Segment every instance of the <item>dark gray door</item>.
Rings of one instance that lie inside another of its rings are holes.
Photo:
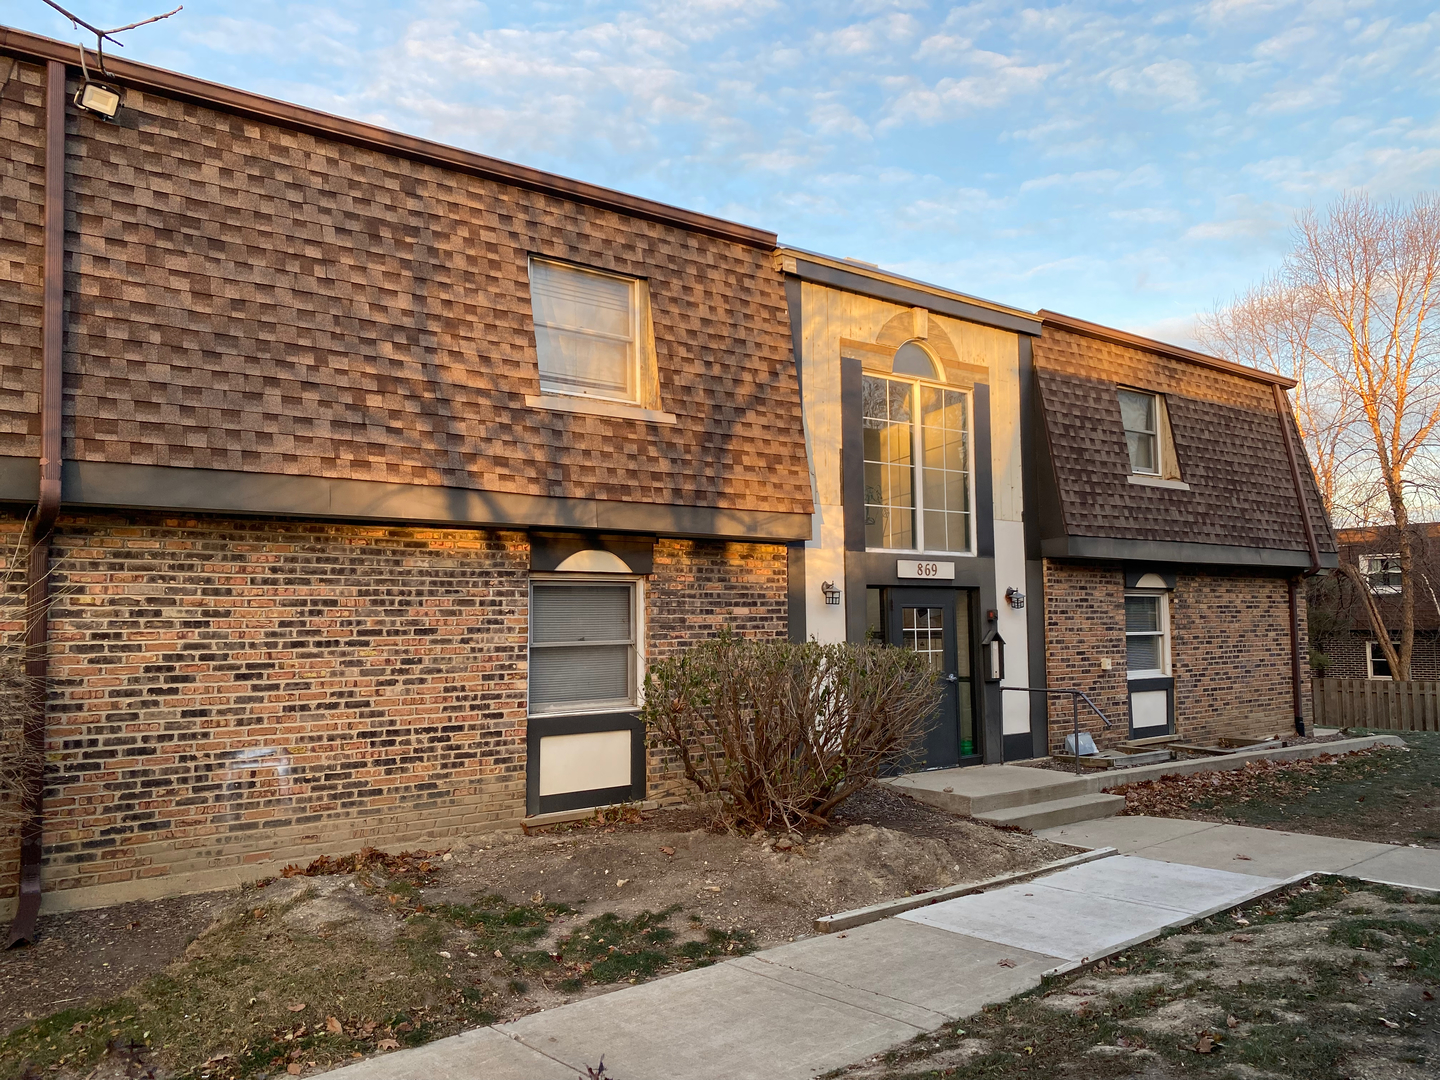
[[[971,657],[971,617],[968,591],[894,588],[887,590],[887,643],[924,654],[943,691],[942,700],[930,719],[924,740],[922,769],[946,768],[981,759],[974,716]]]

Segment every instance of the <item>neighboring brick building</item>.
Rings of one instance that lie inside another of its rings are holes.
[[[1038,396],[1034,427],[1039,446],[1036,545],[1044,561],[1045,665],[1049,687],[1084,689],[1115,724],[1108,732],[1082,710],[1082,726],[1103,746],[1128,738],[1172,734],[1201,739],[1292,732],[1297,715],[1308,715],[1309,694],[1300,677],[1308,650],[1302,574],[1336,565],[1334,539],[1283,392],[1290,380],[1044,311],[1044,330],[1033,346]],[[1056,697],[1050,706],[1049,745],[1057,749],[1072,728],[1069,700]]]
[[[1310,591],[1315,673],[1334,678],[1391,678],[1391,671],[1362,601],[1349,577],[1339,575],[1314,583]],[[1440,679],[1440,523],[1419,523],[1411,526],[1412,570],[1417,588],[1414,608],[1415,636],[1411,661],[1411,678],[1422,680]],[[1341,559],[1359,568],[1366,578],[1390,637],[1398,651],[1401,632],[1399,546],[1393,525],[1336,529]]]
[[[114,123],[75,108],[75,46],[0,29],[0,54],[20,62],[0,101],[3,138],[0,303],[0,530],[12,541],[54,478],[63,480],[52,539],[43,887],[69,905],[216,885],[344,846],[399,843],[675,790],[633,719],[644,663],[727,625],[757,636],[787,633],[787,543],[810,535],[811,492],[782,275],[772,265],[774,235],[132,63],[108,61],[127,96]],[[0,852],[0,896],[15,896],[14,841]],[[63,159],[52,125],[63,117]]]

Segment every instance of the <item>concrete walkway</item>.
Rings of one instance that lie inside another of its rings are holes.
[[[1255,899],[1285,884],[1277,878],[1181,865],[1132,856],[1115,855],[1027,882],[946,901],[843,932],[810,938],[705,968],[608,993],[410,1050],[392,1052],[338,1071],[348,1080],[572,1080],[604,1057],[607,1072],[621,1080],[704,1080],[722,1075],[732,1080],[803,1080],[877,1053],[1037,985],[1042,977],[1127,948],[1171,928]]]
[[[1392,845],[1190,820],[1128,816],[1081,822],[1049,829],[1036,833],[1048,839],[1085,848],[1112,846],[1124,853],[1141,855],[1148,859],[1268,877],[1282,877],[1312,871],[1335,873],[1385,884],[1440,892],[1440,850]]]

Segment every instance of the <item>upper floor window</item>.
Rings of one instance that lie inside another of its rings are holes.
[[[641,402],[641,362],[644,339],[644,283],[639,280],[536,258],[530,260],[531,295],[542,393],[591,396],[629,403]]]
[[[1362,573],[1368,581],[1370,590],[1373,594],[1393,594],[1401,592],[1401,575],[1400,556],[1396,554],[1377,554],[1361,555],[1359,560]]]
[[[1160,471],[1159,410],[1157,395],[1120,388],[1118,395],[1132,473],[1160,476]]]
[[[864,375],[862,384],[862,409],[866,530],[866,548],[964,553],[972,551],[973,521],[970,434],[971,395],[967,392],[916,380]],[[933,362],[918,343],[910,342],[898,351],[893,370],[908,374],[935,373]]]

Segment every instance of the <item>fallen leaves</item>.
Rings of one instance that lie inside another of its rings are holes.
[[[672,857],[676,854],[675,848],[667,846],[662,846],[659,850],[666,856]]]
[[[1183,1043],[1177,1044],[1180,1049],[1199,1054],[1208,1054],[1223,1048],[1223,1044],[1208,1030],[1199,1033],[1197,1040],[1194,1044],[1187,1044]]]
[[[997,962],[997,966],[1008,968],[1012,968],[1016,967],[1016,961],[1009,958],[1003,958]]]
[[[1383,1016],[1377,1017],[1377,1019],[1385,1028],[1393,1030],[1398,1029],[1402,1026],[1398,1023],[1390,1020]]]
[[[382,1051],[399,1049],[399,1045],[398,1041],[392,1038],[388,1038],[377,1041],[377,1049]]]
[[[303,1002],[298,1002],[287,1005],[287,1011],[294,1013],[298,1013],[303,1011],[307,1008],[307,1004]]]
[[[343,1026],[336,1016],[327,1016],[325,1023],[327,1032],[333,1034],[343,1034]]]
[[[1242,933],[1231,934],[1229,940],[1236,943],[1247,944],[1254,941],[1254,935]]]
[[[443,850],[403,852],[392,854],[367,846],[358,852],[340,856],[320,856],[304,867],[289,864],[280,873],[287,878],[301,876],[309,877],[357,873],[368,870],[380,870],[390,877],[421,876],[432,872],[431,860],[445,858],[449,853]]]

